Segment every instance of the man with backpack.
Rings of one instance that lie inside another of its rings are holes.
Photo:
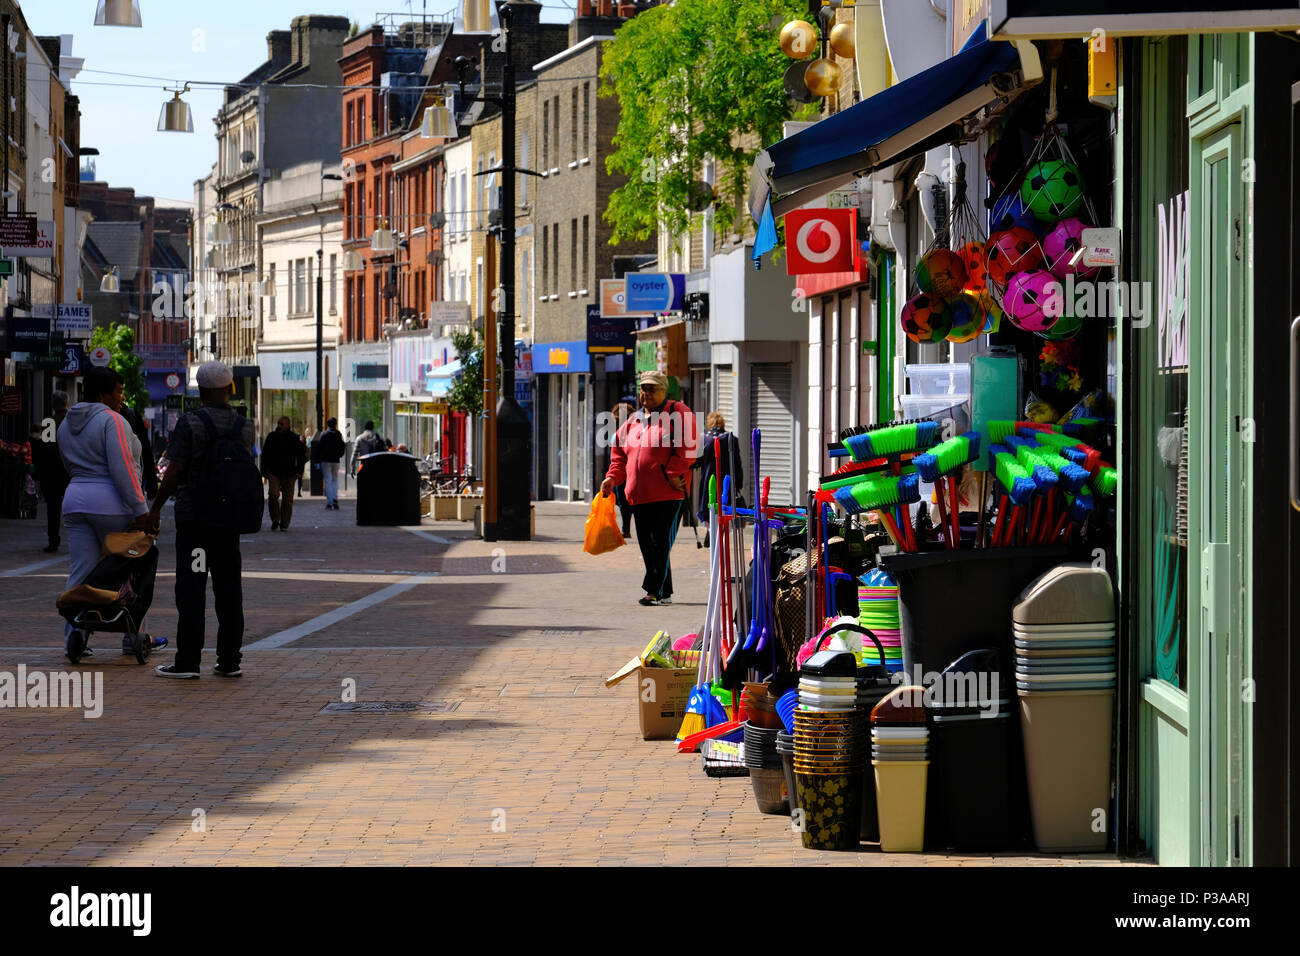
[[[264,504],[261,477],[254,459],[255,426],[229,407],[233,380],[231,368],[219,360],[201,364],[196,376],[203,407],[182,417],[177,423],[166,452],[169,464],[149,515],[152,529],[159,528],[163,504],[175,493],[177,555],[175,592],[178,613],[176,662],[156,668],[159,677],[198,678],[204,639],[207,579],[211,571],[218,624],[216,674],[225,677],[239,677],[244,626],[239,536],[260,530]]]
[[[375,430],[374,421],[366,420],[362,433],[358,436],[354,448],[354,462],[359,467],[359,459],[366,455],[387,451],[387,443]]]

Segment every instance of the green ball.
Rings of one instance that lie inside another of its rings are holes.
[[[1036,333],[1048,341],[1059,341],[1072,338],[1082,329],[1083,321],[1074,315],[1063,315],[1057,320],[1049,331]]]
[[[1082,177],[1077,167],[1070,163],[1060,160],[1044,160],[1031,167],[1026,174],[1021,185],[1021,199],[1037,220],[1046,223],[1053,223],[1073,215],[1084,203],[1084,186]]]

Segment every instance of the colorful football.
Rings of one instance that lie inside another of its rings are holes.
[[[1038,227],[1037,219],[1029,210],[1017,190],[1004,195],[995,203],[990,214],[990,232],[1003,231],[1020,226],[1035,232]]]
[[[922,256],[916,270],[917,281],[922,291],[947,299],[957,294],[968,280],[968,275],[962,256],[957,252],[942,248],[936,248]]]
[[[1030,167],[1021,185],[1020,195],[1025,205],[1036,218],[1043,222],[1052,223],[1071,215],[1082,206],[1084,198],[1083,180],[1079,170],[1071,163],[1061,160],[1044,160]]]
[[[1083,324],[1082,320],[1073,315],[1064,315],[1058,319],[1051,329],[1037,333],[1043,338],[1052,341],[1059,341],[1073,338],[1082,328]]]
[[[1043,262],[1041,247],[1037,237],[1030,231],[1021,227],[995,233],[988,239],[986,264],[989,277],[1000,286],[1005,286],[1013,273],[1039,269]]]
[[[1060,316],[1063,304],[1060,282],[1052,273],[1042,270],[1015,273],[1011,278],[1003,299],[1003,308],[1014,324],[1028,332],[1045,332],[1052,328]]]
[[[1078,218],[1066,218],[1052,226],[1043,240],[1043,247],[1047,268],[1063,280],[1070,273],[1081,279],[1091,278],[1098,272],[1098,268],[1085,266],[1081,263],[1072,267],[1071,260],[1082,246],[1082,231],[1090,227]]]
[[[1005,313],[995,297],[990,292],[981,293],[981,299],[986,311],[985,325],[982,331],[986,334],[998,333],[1000,326]]]
[[[948,302],[951,318],[951,327],[946,337],[948,341],[957,343],[971,341],[983,332],[987,320],[985,300],[989,298],[987,293],[968,290],[964,290]]]
[[[942,342],[951,327],[951,314],[945,301],[937,296],[922,293],[909,300],[903,307],[901,315],[901,324],[908,338],[919,343]]]
[[[986,248],[983,242],[973,241],[965,244],[959,251],[961,257],[967,273],[967,279],[962,289],[980,292],[987,288]]]

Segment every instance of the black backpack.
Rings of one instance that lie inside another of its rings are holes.
[[[220,436],[210,416],[203,408],[195,413],[206,429],[207,441],[202,463],[193,486],[197,520],[208,527],[248,534],[260,532],[264,503],[262,479],[251,452],[243,442],[242,436],[246,420],[237,414],[229,432],[224,436]]]

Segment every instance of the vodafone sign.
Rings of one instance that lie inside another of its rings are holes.
[[[793,210],[785,215],[785,227],[788,275],[847,272],[856,270],[856,227],[857,209],[810,209]]]

